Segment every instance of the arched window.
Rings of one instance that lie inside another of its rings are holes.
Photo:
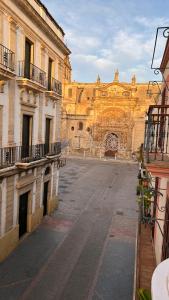
[[[71,130],[74,131],[74,126],[73,127],[72,125]]]
[[[83,130],[83,122],[79,122],[79,128],[77,129],[82,130]]]

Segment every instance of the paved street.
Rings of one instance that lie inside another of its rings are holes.
[[[137,219],[137,207],[135,194],[137,177],[137,165],[130,163],[94,160],[70,159],[66,167],[61,170],[59,193],[60,200],[59,209],[51,217],[45,217],[43,223],[35,231],[22,241],[15,251],[0,265],[0,300],[13,300],[17,299],[36,300],[50,299],[63,300],[132,300],[132,292],[133,286],[135,238]]]

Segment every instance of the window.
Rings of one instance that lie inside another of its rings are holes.
[[[45,154],[49,153],[49,149],[50,137],[50,131],[51,123],[50,125],[51,120],[48,118],[46,118],[46,122],[45,135]]]
[[[22,158],[29,157],[30,155],[30,147],[32,143],[32,117],[28,115],[23,115],[22,133]]]
[[[25,42],[25,58],[24,73],[24,77],[29,79],[31,79],[29,78],[33,76],[33,74],[30,74],[34,71],[32,70],[31,69],[31,62],[33,62],[33,44],[30,40],[26,39]]]
[[[79,128],[77,129],[82,130],[83,130],[83,122],[79,122]]]
[[[52,87],[52,75],[53,61],[50,57],[49,59],[48,64],[48,90],[51,91]]]
[[[71,130],[74,131],[74,126],[73,127],[72,125]]]
[[[72,98],[70,97],[72,97],[72,89],[70,87],[68,90],[68,97]]]

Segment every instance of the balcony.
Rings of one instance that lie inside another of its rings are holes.
[[[169,105],[151,105],[149,109],[148,116],[148,120],[146,121],[145,128],[144,153],[145,159],[147,163],[153,162],[169,162]]]
[[[41,144],[33,145],[28,147],[26,146],[22,146],[10,147],[0,148],[0,169],[2,169],[10,167],[15,165],[19,168],[23,168],[24,169],[29,167],[41,161],[39,160],[46,159],[53,159],[59,157],[61,153],[61,145],[60,141],[55,143],[49,144]]]
[[[62,83],[58,80],[57,80],[54,78],[52,78],[50,83],[50,80],[48,83],[48,91],[46,91],[46,96],[47,96],[53,99],[54,100],[59,100],[62,95]]]
[[[33,64],[29,63],[31,64],[26,65],[25,62],[26,61],[19,61],[18,72],[19,79],[16,81],[18,81],[18,85],[22,87],[27,87],[33,90],[43,92],[45,89],[46,91],[46,73],[42,70]]]
[[[15,69],[15,56],[14,52],[13,52],[9,49],[1,44],[0,45],[0,80],[5,80],[12,79],[15,75],[14,71]]]

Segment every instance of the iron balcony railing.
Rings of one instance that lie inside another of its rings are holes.
[[[15,56],[14,52],[13,52],[9,49],[1,44],[0,45],[0,65],[1,65],[7,69],[8,69],[13,72],[15,68]]]
[[[39,160],[48,156],[58,155],[61,154],[61,145],[60,141],[55,143],[49,144],[40,144],[29,146],[22,146],[10,147],[0,148],[0,169],[12,166],[19,162],[23,163],[27,163]]]
[[[147,163],[148,162],[156,160],[161,161],[165,160],[169,161],[169,105],[151,105],[149,109],[148,118],[145,125],[145,131],[144,148],[144,152]]]
[[[33,64],[32,63],[28,64],[24,62],[26,61],[19,61],[19,72],[18,76],[26,78],[36,82],[46,88],[46,73],[42,70]]]
[[[52,78],[51,83],[51,87],[50,85],[51,90],[55,92],[60,95],[62,95],[62,83],[58,80],[57,80],[54,78]]]

